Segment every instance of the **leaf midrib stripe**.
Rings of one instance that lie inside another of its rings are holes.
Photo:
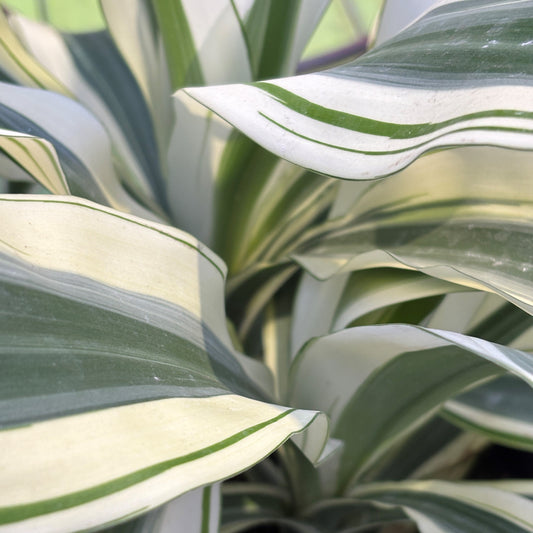
[[[464,121],[482,118],[533,118],[533,112],[508,109],[498,110],[490,110],[477,112],[434,123],[402,124],[381,121],[328,108],[312,102],[274,84],[265,82],[258,82],[252,85],[267,93],[284,106],[301,115],[326,124],[361,133],[385,137],[392,139],[410,139],[430,134],[444,128]]]
[[[26,504],[7,507],[0,507],[0,524],[6,524],[27,519],[41,515],[57,512],[87,503],[125,489],[154,477],[162,474],[166,471],[189,462],[197,460],[227,448],[268,426],[275,423],[293,412],[295,409],[290,409],[269,420],[256,424],[214,444],[182,456],[167,460],[93,487],[58,497]]]
[[[275,125],[291,134],[311,142],[324,146],[340,150],[346,152],[373,156],[392,155],[412,151],[427,145],[432,142],[447,136],[452,133],[459,133],[469,131],[494,131],[520,133],[531,133],[533,130],[523,128],[519,128],[490,126],[472,126],[456,129],[431,138],[421,143],[394,150],[382,151],[368,151],[355,149],[337,145],[318,140],[295,131],[274,120],[274,119],[259,111],[258,114]]]

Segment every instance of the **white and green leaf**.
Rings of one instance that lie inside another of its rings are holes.
[[[147,203],[152,205],[154,196],[162,203],[164,199],[162,169],[160,164],[163,147],[160,154],[156,140],[152,118],[145,99],[133,75],[107,32],[72,34],[62,34],[50,26],[17,16],[11,22],[18,36],[36,60],[67,87],[73,97],[84,104],[104,126],[112,142],[112,153],[121,179],[128,183],[131,189]],[[96,198],[88,196],[91,200],[100,201]]]
[[[334,274],[378,267],[391,267],[418,270],[435,277],[467,287],[495,293],[530,313],[533,308],[531,297],[531,239],[529,221],[532,210],[528,169],[532,161],[531,153],[483,148],[464,148],[430,155],[391,179],[378,182],[359,198],[350,215],[325,224],[323,229],[302,237],[299,252],[293,256],[314,276],[324,279]]]
[[[0,83],[0,105],[3,109],[0,124],[4,131],[2,148],[5,154],[52,192],[63,194],[70,192],[122,210],[152,219],[157,217],[138,203],[124,190],[115,172],[109,138],[102,126],[83,106],[61,95],[41,90]]]
[[[45,530],[61,522],[63,530],[92,528],[136,516],[187,491],[232,476],[264,458],[294,433],[301,431],[318,418],[316,413],[283,408],[260,400],[266,399],[233,355],[225,324],[223,305],[224,267],[220,260],[187,234],[71,197],[13,196],[0,198],[1,230],[0,288],[4,304],[0,324],[2,430],[0,434],[2,457],[0,524],[8,531]]]
[[[6,81],[5,79],[31,87],[52,90],[61,94],[70,96],[71,94],[68,88],[64,85],[41,65],[39,61],[33,57],[30,53],[23,45],[10,25],[8,18],[3,11],[0,14],[0,70],[2,73],[2,81]]]
[[[442,403],[466,389],[506,370],[520,377],[531,385],[533,381],[533,360],[530,354],[459,334],[404,325],[383,325],[352,328],[310,341],[299,353],[293,364],[289,385],[291,404],[328,412],[331,418],[333,437],[344,441],[343,457],[339,470],[339,489],[344,490],[361,476],[401,439],[436,413]]]
[[[495,442],[516,448],[533,451],[533,391],[523,382],[513,376],[503,376],[495,380],[467,392],[445,404],[443,414],[451,421],[466,429],[478,432]]]
[[[533,110],[530,95],[532,74],[529,60],[530,36],[528,31],[533,17],[532,1],[480,0],[466,4],[462,1],[448,2],[429,12],[395,37],[372,50],[353,62],[319,73],[248,84],[186,89],[188,93],[270,151],[299,165],[324,174],[350,179],[367,179],[390,174],[403,168],[425,152],[439,148],[457,145],[491,145],[532,150]]]
[[[195,102],[181,90],[174,97],[176,125],[173,131],[168,159],[169,176],[168,189],[172,213],[179,226],[197,235],[225,258],[231,274],[242,270],[254,262],[266,261],[283,253],[292,239],[322,212],[331,201],[334,185],[278,158],[251,142],[219,118]],[[252,81],[274,75],[293,74],[307,38],[313,30],[326,3],[322,0],[281,2],[269,1],[189,0],[178,2],[157,1],[154,5],[167,51],[175,88],[182,88],[186,82],[193,85]],[[183,31],[176,33],[170,19],[171,15]],[[219,61],[224,52],[225,61]]]
[[[483,533],[488,531],[506,533],[521,533],[533,531],[533,502],[515,494],[489,487],[465,484],[434,481],[419,482],[385,483],[359,487],[353,494],[358,497],[393,506],[401,506],[418,525],[422,533],[450,533],[458,531],[465,533]]]

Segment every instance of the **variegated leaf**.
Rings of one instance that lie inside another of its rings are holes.
[[[8,531],[55,530],[69,531],[100,526],[143,513],[190,490],[233,475],[259,461],[291,436],[318,420],[316,413],[285,408],[270,404],[234,354],[226,328],[223,303],[224,264],[196,240],[182,232],[71,197],[13,196],[0,198],[0,288],[3,304],[0,325],[1,454],[0,529]]]
[[[299,165],[324,174],[351,179],[367,179],[390,174],[403,168],[429,150],[456,145],[493,145],[533,150],[533,108],[530,103],[532,73],[529,60],[532,43],[529,29],[533,15],[533,1],[478,0],[447,2],[431,11],[399,34],[351,63],[318,73],[251,84],[186,89],[189,94],[269,150]]]

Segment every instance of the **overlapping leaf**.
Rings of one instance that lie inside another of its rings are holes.
[[[302,169],[279,159],[247,139],[223,121],[179,91],[175,96],[176,125],[172,136],[168,164],[170,170],[168,189],[173,216],[179,226],[192,232],[216,250],[227,262],[230,273],[235,273],[258,261],[264,261],[283,252],[288,242],[319,215],[331,201],[333,185]],[[169,57],[170,69],[175,71],[174,88],[183,88],[189,75],[191,85],[255,81],[266,77],[293,74],[307,38],[313,30],[326,4],[323,0],[282,2],[270,1],[194,1],[154,3],[167,49],[183,51],[184,57]],[[168,16],[172,12],[187,28],[178,36],[170,27]],[[170,43],[178,38],[181,45],[172,47]],[[225,53],[225,61],[220,61],[220,53]]]
[[[84,104],[105,127],[112,141],[112,151],[116,167],[120,177],[146,203],[152,205],[154,197],[164,204],[164,187],[161,164],[163,151],[157,144],[151,115],[144,96],[133,75],[108,34],[104,32],[64,35],[48,25],[13,16],[10,20],[19,38],[35,59],[68,89],[68,94]],[[97,197],[86,195],[91,200],[100,201]],[[167,112],[167,119],[173,116]],[[47,85],[46,89],[55,89]]]
[[[532,149],[533,111],[530,102],[532,72],[530,59],[531,37],[528,30],[533,16],[533,3],[529,0],[516,1],[494,0],[470,2],[448,2],[425,15],[400,34],[351,63],[319,73],[252,84],[188,89],[189,94],[220,115],[269,150],[299,165],[329,175],[352,179],[367,179],[390,174],[406,166],[420,155],[432,149],[454,145],[486,144]]]
[[[452,421],[466,428],[480,432],[492,440],[510,446],[533,451],[533,417],[532,413],[533,393],[527,385],[511,376],[505,376],[466,393],[446,404],[444,414]]]
[[[433,481],[431,482],[408,482],[393,484],[379,484],[362,487],[354,493],[359,497],[394,506],[401,505],[417,523],[422,533],[451,533],[457,531],[468,533],[499,532],[520,533],[533,531],[533,503],[527,499],[505,491],[487,487],[464,485]]]
[[[193,238],[181,232],[70,197],[14,196],[1,197],[1,266],[2,318],[0,322],[2,431],[0,435],[2,459],[0,524],[9,531],[51,528],[60,523],[63,530],[89,528],[142,513],[189,490],[232,475],[252,465],[315,419],[316,413],[288,409],[265,403],[263,393],[236,360],[225,327],[223,308],[224,268],[220,261]]]
[[[528,312],[532,311],[531,290],[531,228],[529,223],[533,206],[528,169],[533,161],[529,152],[515,152],[485,148],[464,148],[453,152],[443,152],[426,157],[393,178],[378,183],[359,198],[350,215],[331,224],[303,243],[296,259],[315,276],[322,279],[337,273],[386,266],[419,270],[432,276],[468,287],[496,293]]]
[[[531,385],[533,381],[533,359],[530,354],[458,334],[403,325],[383,325],[352,328],[311,341],[300,351],[291,368],[290,397],[293,404],[326,411],[332,418],[332,435],[344,442],[343,456],[339,470],[339,490],[343,491],[356,480],[402,437],[433,415],[443,402],[470,386],[502,372],[502,368],[519,376]]]
[[[2,111],[0,122],[2,142],[1,148],[6,155],[35,179],[52,192],[62,194],[71,193],[92,199],[106,205],[152,219],[157,217],[127,194],[115,172],[110,142],[106,132],[98,121],[80,105],[64,96],[41,90],[0,83],[0,104]],[[7,169],[8,174],[1,177],[11,178]]]

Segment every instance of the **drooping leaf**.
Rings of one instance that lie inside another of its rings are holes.
[[[65,530],[90,528],[133,517],[190,490],[236,474],[266,456],[294,433],[304,429],[316,419],[316,413],[297,411],[263,402],[266,398],[234,356],[225,325],[223,306],[224,265],[193,238],[179,231],[130,216],[73,197],[13,196],[0,198],[1,236],[0,288],[3,304],[0,325],[1,454],[1,490],[0,522],[4,530],[15,528],[45,529],[60,522]]]
[[[324,174],[351,179],[367,179],[390,174],[403,168],[425,152],[442,147],[472,144],[532,149],[533,111],[528,97],[533,73],[529,59],[531,43],[529,29],[533,15],[533,3],[529,0],[510,3],[505,0],[478,0],[465,3],[461,1],[447,2],[428,13],[395,37],[372,50],[353,62],[323,72],[253,84],[195,88],[187,89],[187,93],[217,113],[267,149],[294,163]]]

